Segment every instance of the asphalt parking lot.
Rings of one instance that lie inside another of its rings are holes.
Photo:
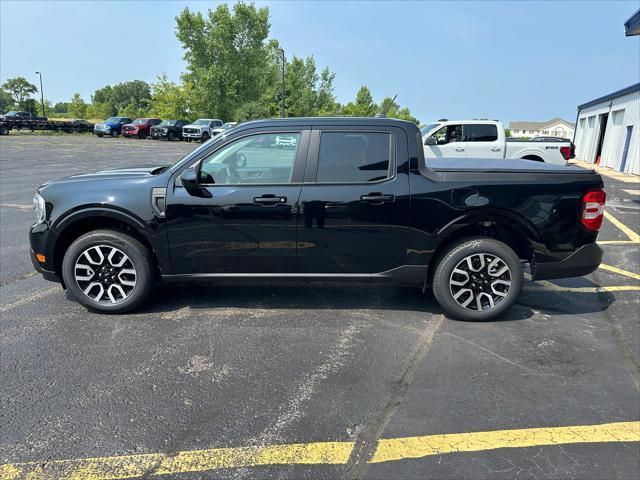
[[[206,286],[164,286],[144,309],[125,316],[91,314],[70,298],[60,287],[36,276],[30,263],[27,231],[32,222],[31,200],[38,185],[47,179],[105,168],[172,163],[197,146],[191,143],[96,138],[88,135],[49,136],[9,135],[0,139],[0,478],[230,478],[525,479],[592,478],[638,479],[640,465],[640,183],[605,179],[608,196],[607,214],[600,236],[605,251],[604,266],[589,277],[527,284],[520,302],[506,318],[490,323],[468,323],[445,318],[431,295],[407,288],[352,285]]]

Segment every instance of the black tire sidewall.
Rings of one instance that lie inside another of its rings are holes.
[[[149,252],[139,241],[123,232],[114,230],[97,230],[81,236],[72,243],[65,253],[62,268],[62,273],[66,286],[75,298],[83,305],[91,310],[107,313],[123,313],[136,308],[147,298],[153,286],[153,269]],[[113,305],[99,303],[94,301],[84,294],[75,280],[74,267],[79,255],[88,248],[99,245],[106,245],[115,247],[123,251],[132,262],[136,270],[136,285],[128,298],[122,302]]]
[[[434,296],[442,308],[450,315],[461,320],[476,321],[487,321],[498,317],[510,309],[517,301],[522,290],[524,277],[522,265],[518,256],[507,244],[491,238],[483,237],[475,237],[463,239],[455,243],[441,256],[433,277],[432,288]],[[506,263],[511,272],[511,287],[507,296],[498,306],[486,311],[477,311],[468,309],[458,304],[453,297],[450,291],[449,280],[453,270],[465,257],[475,253],[486,253],[498,256]]]

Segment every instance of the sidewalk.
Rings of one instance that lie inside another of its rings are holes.
[[[580,167],[594,170],[600,174],[616,180],[627,183],[631,183],[640,184],[640,176],[634,174],[622,173],[614,170],[610,168],[601,166],[576,159],[569,160],[569,164],[575,165]]]

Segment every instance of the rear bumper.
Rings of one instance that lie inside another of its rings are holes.
[[[603,251],[595,242],[581,247],[561,261],[553,262],[535,262],[532,280],[539,280],[570,277],[576,277],[589,274],[596,270],[602,261]]]

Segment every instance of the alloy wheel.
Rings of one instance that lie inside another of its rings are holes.
[[[106,245],[99,245],[87,248],[78,256],[74,268],[74,274],[77,285],[87,297],[98,303],[117,304],[127,299],[133,291],[136,285],[137,275],[135,267],[129,257],[122,251],[112,246]]]
[[[474,253],[461,260],[452,271],[449,281],[450,292],[454,300],[461,306],[470,310],[481,311],[489,310],[499,305],[507,296],[511,288],[511,272],[505,261],[496,255],[487,253]]]

